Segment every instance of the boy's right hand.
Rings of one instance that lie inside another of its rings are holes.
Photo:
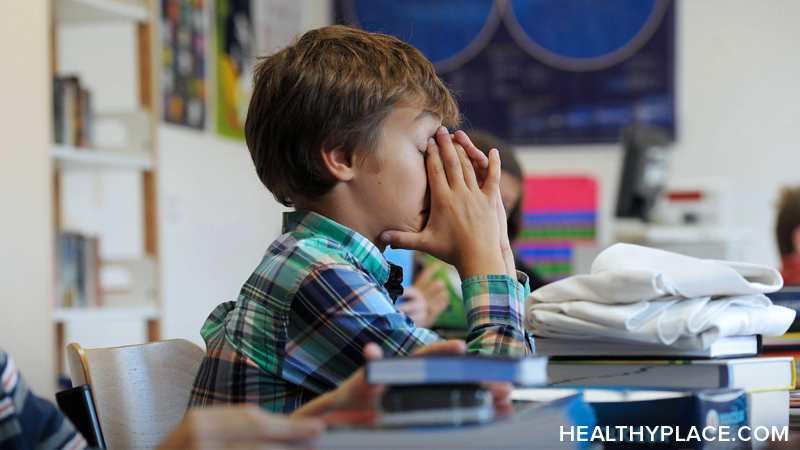
[[[493,274],[508,274],[499,244],[501,232],[497,218],[497,207],[500,202],[499,185],[501,173],[499,155],[495,149],[490,153],[484,181],[476,173],[476,166],[461,145],[454,142],[446,128],[441,127],[436,135],[438,143],[430,138],[427,147],[427,167],[431,198],[430,213],[427,225],[419,232],[404,232],[389,230],[381,233],[381,241],[395,248],[412,249],[425,252],[456,267],[462,280],[476,275]]]

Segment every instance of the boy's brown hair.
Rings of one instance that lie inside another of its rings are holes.
[[[800,186],[791,188],[787,187],[782,189],[778,205],[778,213],[776,227],[776,236],[779,249],[781,255],[789,255],[800,249],[795,249],[792,237],[794,231],[800,224]]]
[[[435,112],[442,118],[444,126],[458,125],[459,113],[451,94],[436,74],[433,65],[415,48],[391,36],[336,25],[309,31],[285,48],[270,56],[263,58],[254,70],[254,89],[245,125],[245,136],[258,176],[279,202],[291,207],[295,198],[316,199],[328,192],[335,184],[321,158],[321,149],[342,148],[349,158],[356,158],[360,164],[364,153],[375,148],[382,134],[382,124],[395,106],[411,105]]]

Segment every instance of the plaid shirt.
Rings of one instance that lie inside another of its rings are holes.
[[[364,364],[363,347],[370,342],[379,343],[387,357],[410,354],[415,349],[442,339],[429,329],[416,327],[409,317],[396,309],[385,287],[390,275],[390,266],[376,246],[359,234],[318,214],[305,210],[284,214],[283,235],[271,244],[262,261],[240,291],[237,301],[223,303],[213,311],[200,330],[208,349],[194,382],[189,407],[222,403],[257,403],[266,409],[289,413],[318,395],[334,389]],[[532,351],[522,324],[522,305],[528,290],[527,285],[502,275],[484,275],[466,279],[462,285],[470,330],[467,347],[471,353],[507,355],[522,355]]]

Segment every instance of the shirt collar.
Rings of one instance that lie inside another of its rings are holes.
[[[339,243],[360,262],[379,284],[383,286],[389,278],[390,266],[379,249],[369,240],[355,231],[321,215],[310,211],[300,211],[284,212],[283,219],[282,233],[309,231],[316,236],[323,236],[331,239]]]

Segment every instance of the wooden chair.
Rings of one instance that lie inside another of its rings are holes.
[[[129,346],[93,349],[84,349],[76,342],[65,347],[73,386],[88,384],[92,391],[101,428],[107,448],[112,449],[133,448],[140,449],[155,448],[175,429],[182,419],[186,410],[192,384],[205,352],[191,341],[176,339]]]

